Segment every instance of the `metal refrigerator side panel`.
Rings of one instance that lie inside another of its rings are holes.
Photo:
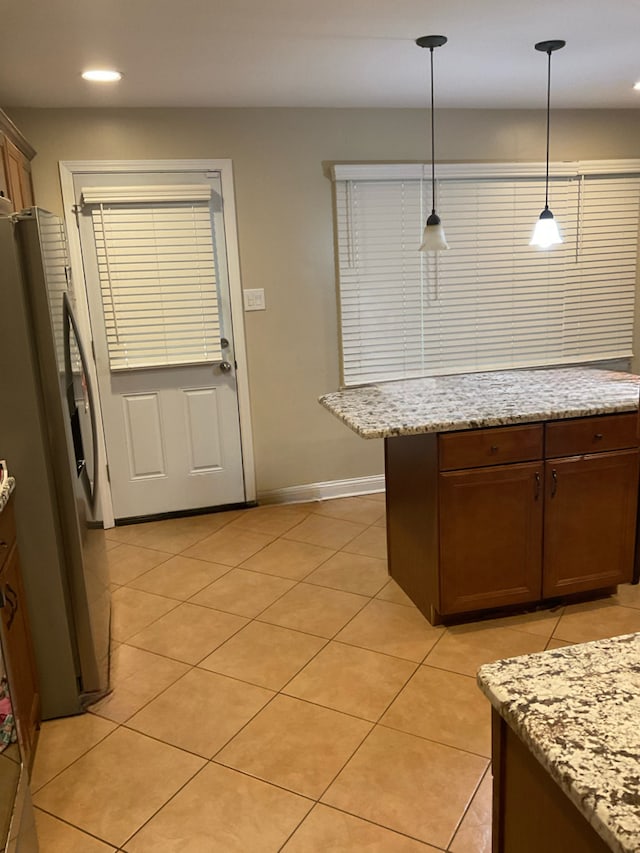
[[[57,216],[35,209],[30,216],[20,218],[17,225],[32,312],[47,423],[59,518],[65,557],[63,565],[70,591],[73,627],[77,644],[77,655],[80,665],[82,701],[102,695],[108,689],[110,596],[104,535],[101,529],[96,529],[87,498],[77,473],[64,378],[64,359],[59,360],[65,344],[59,340],[64,326],[57,315],[61,287],[59,281],[60,275],[65,276],[66,252],[63,224]]]
[[[48,438],[29,305],[25,292],[16,243],[14,224],[8,219],[0,219],[0,316],[3,322],[0,337],[0,404],[3,408],[0,423],[0,452],[7,461],[11,474],[16,477],[15,501],[18,545],[36,657],[43,714],[45,718],[77,713],[80,709],[77,691],[77,666],[74,652],[75,642],[69,631],[70,595],[62,569],[64,554],[60,533],[53,473],[50,463]]]

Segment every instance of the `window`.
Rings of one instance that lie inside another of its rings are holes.
[[[334,165],[343,385],[416,376],[577,363],[631,357],[635,292],[637,276],[640,161],[550,164],[550,207],[559,223],[564,243],[545,252],[527,245],[544,201],[544,164],[439,165],[436,183],[437,208],[445,227],[450,251],[425,254],[418,252],[424,222],[430,210],[431,186],[426,168],[420,165]]]
[[[210,209],[211,189],[204,185],[150,187],[87,187],[82,190],[83,203],[90,206],[94,230],[110,367],[112,371],[173,365],[217,362],[222,359],[217,283],[217,266]]]

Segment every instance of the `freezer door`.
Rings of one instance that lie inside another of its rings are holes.
[[[64,551],[63,570],[70,594],[72,630],[75,640],[79,675],[77,689],[83,703],[103,695],[109,689],[110,627],[110,593],[104,534],[101,521],[95,513],[95,429],[84,354],[68,291],[69,271],[64,224],[57,216],[35,208],[25,215],[21,215],[17,223],[34,323],[34,334],[41,377],[42,394],[48,430],[50,459],[55,482],[57,509]],[[91,460],[87,470],[86,452]],[[44,617],[35,613],[33,618]]]

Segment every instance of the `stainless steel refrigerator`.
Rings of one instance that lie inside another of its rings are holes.
[[[87,371],[85,351],[76,320],[63,221],[51,213],[35,208],[10,217],[0,217],[0,457],[7,460],[9,471],[16,478],[15,503],[19,551],[36,657],[43,719],[79,713],[90,702],[109,691],[110,597],[103,528],[96,498],[97,449],[93,395]]]

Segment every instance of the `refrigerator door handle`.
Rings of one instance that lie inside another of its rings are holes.
[[[68,293],[65,293],[63,306],[64,326],[64,347],[65,369],[68,386],[73,380],[73,368],[71,354],[71,335],[74,335],[84,380],[90,425],[91,437],[91,455],[93,482],[90,480],[85,459],[77,459],[77,475],[81,478],[87,494],[91,511],[95,510],[97,496],[98,460],[97,425],[93,390],[88,371],[87,361]],[[73,420],[73,412],[69,411],[70,416]]]

